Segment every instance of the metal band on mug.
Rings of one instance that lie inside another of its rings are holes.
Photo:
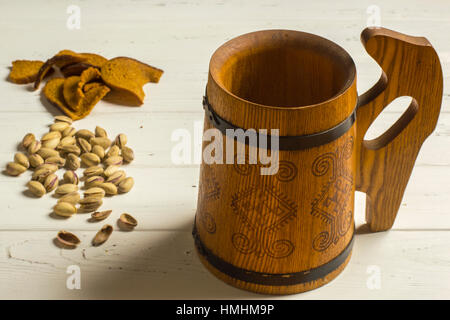
[[[343,121],[334,127],[317,133],[298,136],[279,136],[279,150],[285,151],[292,150],[299,150],[311,148],[323,145],[333,141],[345,134],[352,126],[356,119],[356,106],[352,113]],[[226,130],[231,129],[235,130],[239,129],[246,130],[246,129],[236,126],[218,115],[212,107],[208,100],[207,95],[203,96],[203,106],[206,114],[211,124],[225,135],[227,134]],[[252,141],[258,141],[263,138],[267,141],[267,148],[270,148],[271,140],[269,135],[265,135],[255,132],[248,132],[249,138],[244,141],[248,145]],[[251,139],[252,134],[256,136],[256,139]]]
[[[328,262],[320,266],[301,272],[278,274],[264,273],[248,270],[235,266],[219,257],[204,245],[197,232],[195,221],[192,232],[197,250],[205,259],[211,265],[216,269],[226,275],[238,280],[262,285],[281,286],[301,284],[321,279],[341,266],[350,255],[354,241],[354,232],[350,241],[344,250],[337,256]]]

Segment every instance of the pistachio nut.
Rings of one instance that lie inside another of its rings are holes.
[[[63,167],[65,164],[66,160],[64,158],[57,156],[59,157],[50,157],[45,160],[46,165],[47,164],[51,164],[55,165],[59,167]]]
[[[121,133],[116,138],[114,142],[115,144],[116,145],[121,149],[126,145],[127,141],[127,136],[125,134]]]
[[[56,122],[50,126],[50,131],[55,131],[62,132],[67,128],[71,125],[70,124],[66,122],[58,122],[60,121]]]
[[[90,153],[85,153],[80,156],[82,157],[80,157],[83,164],[87,167],[97,166],[101,161],[101,159],[94,153],[92,153],[88,152]]]
[[[55,115],[54,120],[55,124],[57,122],[65,122],[69,124],[72,124],[73,120],[70,118],[66,116],[60,115],[61,116],[56,116]]]
[[[79,181],[79,178],[75,171],[71,170],[69,170],[64,173],[63,178],[64,182],[70,184],[78,185]]]
[[[86,153],[91,152],[92,148],[91,144],[86,140],[85,139],[80,137],[80,138],[77,139],[77,141],[82,153]]]
[[[48,133],[47,133],[41,138],[41,142],[47,141],[55,139],[61,139],[62,136],[60,132],[58,131],[52,131]]]
[[[33,154],[28,156],[28,159],[31,167],[35,168],[39,166],[44,163],[44,159],[38,154]]]
[[[58,170],[58,166],[57,165],[48,163],[43,163],[45,164],[42,164],[35,169],[35,173],[37,170],[46,169],[47,169],[51,171],[51,173],[53,173],[57,171]]]
[[[27,150],[29,154],[33,154],[38,152],[41,149],[42,145],[40,141],[35,140],[31,142]]]
[[[34,134],[30,133],[29,133],[25,135],[22,140],[22,144],[21,142],[23,148],[28,149],[28,148],[32,142],[36,140]]]
[[[70,153],[74,154],[78,156],[80,155],[81,151],[79,147],[75,145],[65,145],[60,147],[60,152],[65,153]]]
[[[53,171],[48,168],[42,168],[38,167],[34,172],[32,176],[32,180],[38,181],[42,183],[44,182],[47,177],[48,176],[53,173],[55,172]]]
[[[42,197],[46,192],[44,185],[37,181],[29,181],[27,184],[28,190],[34,195],[38,197]]]
[[[78,130],[75,135],[78,138],[83,138],[88,141],[92,138],[95,137],[95,134],[90,131],[86,129],[80,129],[82,130]]]
[[[111,144],[111,140],[105,137],[96,137],[92,138],[88,141],[90,142],[92,146],[99,145],[104,149],[105,149],[109,148]]]
[[[67,156],[66,161],[66,168],[70,170],[77,170],[80,166],[80,159],[74,154],[73,153],[69,153]]]
[[[90,197],[99,197],[101,198],[105,196],[105,191],[101,188],[97,187],[94,187],[90,188],[84,192],[84,196],[85,198]]]
[[[58,202],[53,208],[54,213],[60,216],[69,217],[76,213],[77,212],[77,208],[72,203],[66,202]]]
[[[50,148],[40,148],[40,150],[36,153],[38,154],[44,159],[46,159],[50,157],[56,157],[60,156],[58,151],[55,150]]]
[[[124,161],[128,163],[132,162],[134,159],[134,153],[132,149],[126,146],[124,146],[121,151],[121,155],[122,155]]]
[[[93,167],[88,167],[88,168],[84,170],[83,175],[86,177],[95,176],[99,176],[103,174],[103,168],[99,166],[91,166]]]
[[[120,148],[118,146],[114,145],[112,146],[111,146],[106,155],[108,156],[106,157],[119,156],[120,154]]]
[[[119,166],[111,165],[107,167],[104,171],[104,175],[107,177],[109,177],[114,173],[120,169],[120,167]]]
[[[89,176],[91,177],[87,177],[84,184],[85,188],[90,189],[88,188],[96,187],[100,185],[104,182],[104,178],[100,176]]]
[[[56,190],[55,189],[55,194],[59,196],[63,196],[68,194],[74,192],[78,191],[78,186],[74,184],[65,184],[58,186]]]
[[[117,186],[111,183],[103,183],[98,186],[98,187],[103,188],[101,189],[105,190],[106,195],[116,195],[118,193],[117,188]]]
[[[110,156],[112,157],[107,157],[104,161],[104,163],[106,166],[115,165],[117,166],[122,164],[123,162],[123,158],[120,156]]]
[[[80,195],[78,192],[74,191],[75,192],[71,192],[64,195],[60,198],[59,198],[58,202],[66,202],[70,203],[74,205],[76,205],[80,199]]]
[[[76,131],[76,129],[70,126],[66,128],[65,128],[63,132],[62,130],[62,136],[65,137],[71,137],[75,135]]]
[[[14,156],[14,162],[19,164],[23,166],[28,169],[30,167],[30,163],[28,158],[25,154],[21,153],[16,153]]]
[[[98,137],[107,138],[107,134],[106,130],[98,126],[96,126],[95,131],[95,136]]]
[[[103,159],[105,155],[105,150],[103,149],[104,148],[98,145],[96,145],[92,148],[91,152],[95,154],[101,159]]]
[[[117,186],[118,186],[120,182],[124,180],[126,178],[126,174],[125,171],[121,170],[118,170],[115,172],[107,178],[106,182],[109,182],[114,184]]]
[[[75,145],[76,141],[76,139],[74,137],[70,136],[65,136],[67,137],[62,138],[57,148],[59,151],[63,146],[70,145]]]
[[[121,181],[118,186],[118,191],[121,193],[125,193],[129,192],[134,185],[134,180],[132,177],[128,177]]]
[[[91,197],[80,199],[78,203],[80,204],[80,212],[92,212],[98,209],[103,203],[103,201],[101,197],[95,197],[91,196]]]
[[[44,182],[44,186],[47,192],[50,192],[57,188],[59,183],[59,180],[56,174],[51,174],[47,176]]]

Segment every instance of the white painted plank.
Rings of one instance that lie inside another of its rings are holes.
[[[203,268],[194,251],[190,232],[126,232],[115,231],[107,243],[94,249],[89,243],[95,232],[76,232],[82,240],[80,247],[74,250],[58,249],[52,242],[55,232],[2,232],[0,234],[0,265],[1,299],[27,298],[56,299],[99,299],[112,298],[138,299],[147,298],[157,299],[170,298],[209,299],[213,298],[230,299],[264,299],[273,297],[255,294],[233,288],[216,279]],[[324,287],[302,294],[274,297],[286,299],[399,299],[403,298],[418,299],[450,299],[450,252],[448,248],[450,232],[411,232],[392,231],[384,233],[358,235],[350,263],[339,277]],[[66,285],[66,267],[77,264],[81,270],[81,290],[67,290]],[[371,289],[366,285],[370,277],[375,275],[373,270],[380,271],[380,289]]]

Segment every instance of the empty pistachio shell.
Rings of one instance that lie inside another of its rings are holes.
[[[78,186],[74,184],[63,184],[65,185],[61,185],[55,190],[55,194],[61,196],[74,192],[78,191]]]
[[[64,182],[70,184],[78,185],[79,181],[79,178],[75,171],[71,170],[69,170],[65,172],[63,176]]]
[[[106,158],[104,161],[104,163],[106,166],[115,165],[117,166],[122,164],[123,162],[123,158],[120,156],[113,156]]]
[[[80,199],[80,195],[78,192],[74,191],[75,192],[71,192],[64,195],[57,201],[60,202],[66,202],[70,203],[74,205],[76,205]]]
[[[107,138],[107,134],[106,130],[98,126],[96,126],[95,131],[95,135],[96,137],[100,137]]]
[[[78,156],[80,155],[81,151],[79,147],[75,145],[65,145],[60,147],[60,152],[65,153],[70,153],[74,154]]]
[[[33,141],[35,141],[35,137],[34,134],[30,133],[29,133],[25,135],[22,141],[22,144],[23,148],[28,149],[28,148]]]
[[[95,176],[99,176],[103,174],[103,168],[98,166],[93,166],[84,170],[83,175],[86,177]]]
[[[41,139],[42,142],[51,140],[56,139],[61,139],[62,136],[60,132],[56,131],[52,131],[44,135]]]
[[[62,132],[67,128],[71,125],[70,124],[66,122],[56,122],[50,126],[50,131],[57,131]]]
[[[56,174],[51,174],[47,176],[44,182],[44,186],[47,192],[50,192],[57,188],[59,183],[59,180]]]
[[[35,170],[32,176],[32,180],[35,180],[40,182],[43,183],[47,177],[55,171],[50,170],[52,169],[46,168],[40,168]]]
[[[95,137],[95,134],[90,131],[86,129],[80,129],[82,130],[78,130],[75,135],[78,138],[83,138],[88,141],[92,138]]]
[[[105,190],[101,189],[103,188],[95,187],[91,187],[93,188],[90,188],[84,192],[84,196],[85,198],[90,197],[100,197],[100,198],[105,196]]]
[[[60,156],[58,151],[55,150],[50,148],[40,148],[40,150],[36,153],[38,154],[44,159],[46,159],[50,157],[58,157]]]
[[[26,168],[28,168],[30,167],[30,163],[28,158],[25,154],[21,153],[16,153],[14,156],[14,162],[19,164]]]
[[[112,210],[107,210],[105,211],[100,211],[102,212],[97,211],[91,214],[91,218],[98,221],[106,219],[110,214],[111,214]]]
[[[66,161],[65,159],[58,156],[56,157],[50,157],[45,160],[45,163],[48,164],[52,164],[57,166],[60,167],[64,166]]]
[[[43,164],[44,163],[44,159],[38,154],[33,154],[28,156],[28,159],[31,167],[35,168]]]
[[[98,186],[104,182],[104,178],[100,176],[89,176],[91,177],[87,177],[84,184],[85,188],[90,188]]]
[[[80,156],[82,157],[80,157],[83,164],[87,167],[97,166],[101,161],[101,160],[96,154],[92,153],[88,152],[90,153],[85,153]]]
[[[103,201],[101,197],[95,197],[91,196],[91,197],[84,198],[79,200],[80,207],[80,211],[83,212],[92,212],[98,209],[103,203]]]
[[[111,176],[114,173],[120,169],[120,167],[119,166],[111,165],[112,166],[108,166],[104,171],[104,175],[107,177]]]
[[[118,186],[118,191],[121,193],[125,193],[129,192],[134,185],[134,180],[132,177],[128,177],[121,181]]]
[[[71,216],[77,212],[77,208],[72,203],[66,202],[59,202],[54,206],[53,210],[55,214],[66,217],[70,217]]]
[[[37,152],[38,152],[42,145],[40,141],[35,140],[31,142],[27,150],[29,154],[33,154]]]
[[[96,154],[100,159],[103,159],[105,155],[105,150],[103,149],[104,148],[98,145],[94,145],[92,149],[92,153]]]
[[[72,127],[69,127],[65,128],[62,132],[62,136],[65,137],[71,137],[75,135],[76,133],[76,129]]]
[[[80,166],[80,159],[74,154],[71,153],[67,155],[66,162],[66,168],[70,170],[77,170]]]
[[[54,122],[56,123],[57,122],[65,122],[69,124],[72,124],[72,119],[66,116],[62,116],[63,115],[59,116],[55,116],[54,118]]]
[[[59,231],[56,237],[59,242],[63,245],[72,248],[77,246],[80,242],[79,238],[75,235],[72,233],[62,230],[60,231]]]
[[[124,146],[121,151],[122,151],[121,154],[123,158],[124,161],[128,163],[132,162],[134,159],[134,153],[132,149],[126,146]]]
[[[114,142],[115,144],[116,145],[121,149],[126,145],[127,141],[127,136],[125,134],[121,133],[116,138]]]
[[[106,182],[109,182],[114,184],[117,185],[126,178],[126,174],[125,171],[121,170],[118,170],[115,172],[107,178]]]
[[[111,183],[103,183],[98,186],[99,187],[106,191],[104,192],[108,195],[116,195],[118,193],[117,188],[117,186]]]
[[[82,153],[86,153],[91,152],[92,148],[91,144],[85,139],[80,137],[80,138],[77,139],[77,141]]]
[[[36,181],[29,181],[27,184],[27,186],[30,192],[34,194],[34,195],[38,197],[42,197],[46,192],[46,190],[45,188],[40,182]]]
[[[118,156],[120,155],[120,148],[118,146],[114,145],[112,146],[111,146],[107,153],[107,157]]]
[[[113,231],[113,227],[110,225],[104,225],[97,233],[92,241],[92,245],[94,246],[98,246],[102,244],[108,240]]]
[[[111,144],[111,140],[105,137],[95,137],[90,139],[90,142],[92,146],[99,145],[104,149],[105,149],[109,148]]]
[[[126,225],[126,226],[133,227],[137,226],[138,223],[136,219],[129,214],[127,213],[123,213],[120,217],[119,219],[122,223]]]
[[[51,171],[53,173],[57,171],[58,170],[58,166],[54,164],[47,163],[43,163],[45,164],[42,164],[36,168],[35,172],[42,169],[47,169]]]

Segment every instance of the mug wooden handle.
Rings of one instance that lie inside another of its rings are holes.
[[[357,135],[356,139],[357,161],[356,190],[365,192],[367,196],[366,207],[366,221],[372,231],[383,231],[391,228],[393,224],[402,200],[403,195],[419,151],[424,141],[435,129],[440,111],[443,91],[443,77],[440,63],[437,53],[426,38],[409,36],[383,28],[366,28],[361,35],[361,39],[366,50],[377,62],[383,70],[382,75],[377,83],[359,98],[357,112]],[[413,98],[409,107],[395,123],[378,138],[371,140],[364,140],[364,136],[371,124],[387,105],[399,96],[409,96]]]

